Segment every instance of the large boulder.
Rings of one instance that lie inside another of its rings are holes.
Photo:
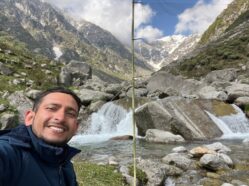
[[[78,86],[82,85],[84,81],[91,78],[92,76],[92,70],[91,66],[84,62],[77,61],[75,60],[71,60],[68,64],[63,67],[60,73],[60,83],[61,83],[67,86],[74,85],[74,86]]]
[[[199,97],[199,98],[204,99],[214,99],[218,100],[225,101],[227,100],[228,96],[224,91],[220,91],[216,90],[216,88],[212,86],[204,86],[206,87],[202,87],[199,91],[198,93]]]
[[[210,84],[217,81],[220,82],[229,82],[234,81],[237,77],[237,69],[231,68],[227,69],[211,71],[210,74],[209,72],[205,78],[205,83],[206,81],[209,85]]]
[[[226,90],[228,94],[228,99],[231,103],[232,102],[238,98],[241,97],[249,97],[249,85],[247,84],[233,83],[232,85],[227,87]]]
[[[159,90],[159,91],[166,92],[170,89],[175,91],[175,95],[179,95],[185,97],[195,96],[197,91],[198,90],[204,86],[204,84],[199,81],[192,79],[184,79],[183,77],[179,76],[175,76],[167,72],[163,71],[158,71],[160,72],[155,73],[148,81],[147,87],[148,91],[152,93]]]
[[[209,139],[222,136],[222,131],[218,127],[208,115],[206,111],[215,114],[218,106],[219,101],[216,101],[214,106],[214,101],[210,100],[192,100],[180,97],[168,97],[163,99],[147,103],[142,106],[136,110],[135,117],[139,135],[144,136],[148,129],[157,129],[162,130],[169,131],[175,134],[180,134],[185,139]]]
[[[89,105],[91,103],[98,101],[110,101],[114,96],[115,95],[104,93],[105,92],[96,91],[88,89],[80,89],[79,91],[75,91],[81,100],[83,105]]]

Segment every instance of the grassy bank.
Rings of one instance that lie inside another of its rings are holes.
[[[99,165],[87,162],[75,162],[74,164],[74,168],[76,172],[77,180],[79,184],[79,186],[125,186],[127,185],[121,174],[121,173],[118,172],[114,166],[106,165]]]

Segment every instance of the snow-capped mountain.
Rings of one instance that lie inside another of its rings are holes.
[[[147,62],[149,64],[155,68],[155,70],[157,70],[164,66],[168,65],[170,63],[175,60],[179,59],[188,53],[192,51],[195,47],[201,36],[197,35],[184,36],[182,35],[173,35],[171,36],[167,36],[152,42],[148,42],[141,40],[137,41],[136,46],[136,51],[138,55],[142,56]]]

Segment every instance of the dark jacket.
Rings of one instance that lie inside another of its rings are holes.
[[[72,163],[70,161],[71,158],[80,151],[67,145],[64,147],[56,147],[49,145],[45,143],[34,135],[31,128],[24,125],[21,125],[16,128],[6,131],[0,131],[0,186],[77,186],[76,178]]]

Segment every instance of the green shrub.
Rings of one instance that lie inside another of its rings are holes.
[[[137,168],[136,169],[136,176],[138,180],[139,180],[141,185],[145,185],[148,181],[148,179],[146,173],[141,170]],[[129,174],[131,175],[135,174],[132,172],[134,171],[134,167],[133,166],[129,166]]]

